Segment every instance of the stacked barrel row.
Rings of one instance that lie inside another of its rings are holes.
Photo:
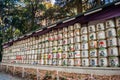
[[[118,17],[116,18],[102,21],[90,22],[88,24],[84,24],[76,23],[74,25],[70,25],[62,28],[56,29],[54,29],[44,34],[37,37],[31,37],[27,39],[13,43],[13,45],[7,48],[4,48],[3,61],[4,62],[16,63],[31,64],[47,65],[64,66],[112,66],[119,66],[120,40],[120,18]]]

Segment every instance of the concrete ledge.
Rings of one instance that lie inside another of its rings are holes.
[[[12,66],[17,67],[30,68],[44,70],[55,70],[59,72],[60,71],[61,72],[76,73],[89,74],[104,75],[120,75],[120,68],[118,67],[85,67],[71,66],[56,66],[42,65],[36,65],[22,64],[15,64],[1,63],[0,65]]]

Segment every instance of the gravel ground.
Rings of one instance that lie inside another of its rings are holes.
[[[8,74],[1,72],[0,73],[0,80],[23,80],[18,78],[17,78]]]

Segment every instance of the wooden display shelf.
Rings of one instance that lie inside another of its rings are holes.
[[[15,64],[1,63],[1,65],[13,66],[18,67],[22,67],[30,69],[29,68],[35,69],[46,70],[50,70],[54,71],[52,70],[58,71],[71,72],[80,73],[89,74],[94,73],[98,75],[105,75],[103,74],[107,75],[105,74],[110,75],[120,75],[120,68],[118,67],[85,67],[71,66],[56,66],[42,65],[38,65],[24,64]]]
[[[2,63],[1,66],[8,66],[8,73],[12,73],[12,74],[16,72],[19,72],[23,74],[23,67],[24,69],[24,78],[27,79],[38,80],[36,79],[40,80],[38,79],[43,80],[57,80],[55,79],[59,78],[59,80],[70,80],[68,79],[74,80],[78,80],[83,79],[83,80],[85,79],[90,80],[94,79],[99,80],[119,80],[120,78],[120,68],[118,67],[111,67],[113,68],[109,67],[77,67],[61,66],[45,66],[35,65],[19,64],[21,65],[17,64],[8,64]],[[14,69],[15,66],[15,71]]]

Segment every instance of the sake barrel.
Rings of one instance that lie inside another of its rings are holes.
[[[62,65],[65,66],[67,66],[67,59],[63,59],[62,61]]]
[[[48,59],[48,65],[52,65],[52,59]]]
[[[62,59],[57,59],[56,61],[58,66],[61,66],[62,64]]]
[[[68,39],[69,38],[71,37],[71,31],[67,32]]]
[[[48,53],[49,52],[48,49],[49,48],[45,48],[45,52]]]
[[[106,40],[99,40],[98,42],[98,46],[99,48],[103,48],[107,47],[106,42]]]
[[[57,58],[57,53],[53,53],[52,56],[52,58]]]
[[[52,41],[53,39],[54,38],[50,35],[48,38],[49,41]],[[42,40],[42,42],[43,42],[43,41]]]
[[[120,27],[120,17],[117,17],[116,20],[116,27]]]
[[[45,38],[43,34],[42,38],[42,42],[45,41]]]
[[[62,45],[63,44],[63,40],[58,40],[58,45]]]
[[[42,46],[42,48],[45,48],[45,43],[43,41]],[[35,49],[35,48],[34,47],[34,49]]]
[[[74,61],[74,65],[76,66],[80,66],[81,65],[81,61],[80,58],[75,58]]]
[[[68,54],[68,58],[74,58],[74,52],[69,52]]]
[[[107,57],[108,56],[107,49],[105,48],[99,48],[98,53],[99,57]]]
[[[74,36],[74,32],[72,31],[69,32],[71,38],[72,37]]]
[[[89,36],[89,40],[95,40],[96,38],[96,33],[90,33]]]
[[[74,29],[78,29],[81,28],[81,24],[79,23],[75,23],[74,25]]]
[[[68,33],[67,32],[63,32],[63,38],[67,38],[68,37]]]
[[[97,48],[97,41],[89,41],[89,48]]]
[[[119,66],[119,61],[118,57],[109,57],[109,66],[113,67],[118,66]]]
[[[58,50],[57,48],[58,52],[62,52],[63,51],[63,47],[62,46],[58,46]]]
[[[74,43],[80,42],[80,36],[74,36]]]
[[[34,54],[34,50],[32,50],[32,54]],[[43,50],[42,51],[43,53]]]
[[[58,38],[57,39],[59,40],[63,38],[63,36],[61,32],[59,35],[58,33]]]
[[[117,28],[117,36],[119,40],[120,38],[120,28]],[[120,42],[119,43],[120,45]]]
[[[89,59],[87,58],[82,58],[82,66],[89,66]]]
[[[85,50],[88,49],[88,43],[86,42],[82,42],[81,45],[81,50]]]
[[[120,47],[118,47],[118,55],[120,55]]]
[[[46,35],[45,37],[45,41],[47,41],[48,40],[48,36]]]
[[[115,26],[114,20],[110,19],[112,20],[107,20],[105,23],[106,28],[116,27]]]
[[[81,42],[85,42],[88,41],[88,35],[81,35]]]
[[[53,47],[53,42],[51,40],[49,43],[50,48],[52,45]]]
[[[81,34],[87,34],[87,27],[82,27],[81,30]]]
[[[71,25],[69,26],[68,27],[68,31],[75,29],[73,28],[75,27]]]
[[[104,31],[101,31],[97,32],[97,39],[105,39],[106,37],[105,36],[105,32]]]
[[[117,38],[113,37],[115,38],[111,38],[107,39],[108,45],[109,47],[113,46],[117,46]]]
[[[48,59],[52,59],[53,58],[52,53],[49,53],[48,55]]]
[[[68,43],[68,39],[66,38],[67,39],[63,39],[63,45],[69,44]]]
[[[105,28],[104,23],[99,23],[95,26],[97,26],[97,31],[105,30]]]
[[[55,52],[53,53],[57,52],[58,48],[57,50],[57,47],[54,47],[52,48],[52,52]]]
[[[45,53],[44,56],[45,60],[46,59],[48,58],[48,54]]]
[[[100,67],[104,67],[108,66],[108,63],[107,58],[99,58],[99,65]]]
[[[91,32],[95,32],[95,25],[89,25],[88,28],[88,32],[91,33]]]
[[[73,37],[69,38],[68,39],[68,44],[72,44],[74,41],[73,42]]]
[[[45,50],[43,48],[41,53],[45,53]]]
[[[116,36],[116,32],[115,28],[110,28],[106,30],[106,34],[108,34],[106,36],[107,38]]]
[[[56,65],[57,64],[56,59],[53,59],[52,61],[52,65]]]
[[[41,54],[40,58],[41,56],[41,59],[44,59],[44,54]]]
[[[63,47],[63,51],[68,51],[68,45],[64,45]]]
[[[81,49],[80,46],[81,46],[80,43],[75,43],[74,48],[76,51]]]
[[[90,55],[90,57],[97,57],[97,49],[91,49],[89,53]]]
[[[50,47],[49,46],[48,51],[52,53],[52,47]]]
[[[32,57],[31,54],[30,56],[29,54],[28,57],[31,61]]]
[[[68,52],[63,52],[62,54],[62,58],[65,59],[69,58],[68,57]]]
[[[39,42],[42,42],[41,36],[39,36]],[[30,41],[31,43],[31,40]]]
[[[68,30],[67,26],[66,28],[65,26],[63,29],[63,32],[67,32]]]
[[[81,56],[80,55],[80,51],[75,51],[74,54],[75,58],[80,58]]]
[[[42,46],[40,42],[38,46],[40,47],[38,48],[42,48]]]
[[[61,59],[62,57],[62,52],[58,52],[56,56],[57,59]]]
[[[40,62],[41,65],[45,64],[44,63],[44,59],[41,59]]]
[[[48,64],[48,60],[46,59],[44,59],[44,65],[47,65]]]
[[[58,31],[58,35],[59,34],[63,33],[63,30],[61,29],[56,30]]]
[[[97,60],[97,58],[90,58],[90,66],[97,66],[98,65]]]
[[[56,30],[54,30],[53,33],[55,35],[59,32]]]
[[[88,57],[88,50],[82,50],[81,53],[81,57],[83,58]]]
[[[80,34],[80,29],[75,29],[74,32],[74,36],[79,36]]]
[[[54,36],[54,40],[58,40],[58,35],[56,33]]]
[[[118,56],[119,55],[118,52],[118,47],[110,47],[109,49],[108,47],[108,52],[109,56]]]
[[[73,66],[74,64],[74,59],[68,59],[67,63],[68,65],[69,66]]]

